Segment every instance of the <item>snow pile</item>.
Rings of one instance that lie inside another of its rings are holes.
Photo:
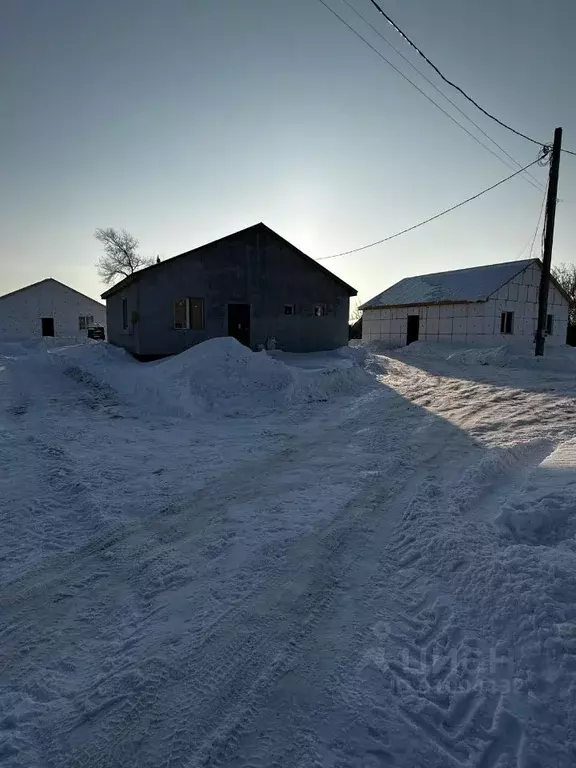
[[[374,379],[368,372],[370,365],[366,349],[361,347],[343,347],[338,349],[325,352],[301,354],[288,353],[277,351],[268,354],[283,362],[292,370],[294,377],[294,395],[294,401],[317,402],[327,401],[339,396],[359,394],[367,388],[374,387]]]
[[[52,356],[62,364],[69,376],[99,389],[108,388],[143,410],[164,410],[175,415],[198,415],[213,410],[228,414],[248,412],[276,407],[291,400],[294,390],[294,376],[284,364],[269,357],[265,352],[255,354],[232,338],[215,338],[195,346],[176,356],[152,363],[139,363],[124,350],[105,343],[83,344],[55,350]]]
[[[339,350],[334,352],[305,355],[284,355],[264,352],[253,352],[231,337],[212,339],[195,346],[176,356],[152,363],[139,363],[123,350],[104,343],[81,344],[54,350],[50,356],[62,365],[69,376],[97,390],[113,393],[147,411],[163,410],[174,415],[199,415],[209,412],[230,415],[254,414],[298,404],[330,400],[341,395],[353,395],[372,385],[373,380],[363,367],[365,351]]]
[[[576,348],[565,345],[557,346],[547,345],[544,357],[535,357],[533,347],[509,344],[490,346],[466,346],[462,344],[419,341],[411,344],[401,350],[400,354],[407,358],[437,358],[463,365],[491,365],[489,366],[539,370],[543,368],[551,372],[559,372],[576,373]]]
[[[528,479],[522,493],[505,504],[497,519],[499,526],[516,542],[550,545],[564,543],[576,549],[576,442],[571,441],[561,446],[539,465]]]
[[[254,353],[233,338],[226,337],[212,339],[195,346],[176,356],[146,367],[145,375],[149,375],[152,384],[167,391],[171,400],[179,404],[186,410],[193,410],[202,402],[210,409],[232,412],[239,412],[274,408],[282,405],[293,398],[296,380],[293,373],[286,365],[262,352]]]

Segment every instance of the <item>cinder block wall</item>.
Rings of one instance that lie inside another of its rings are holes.
[[[38,338],[42,336],[42,327],[41,318],[54,318],[54,337],[67,338],[86,338],[87,332],[79,329],[79,316],[93,316],[94,322],[104,326],[106,322],[106,307],[97,302],[56,281],[48,280],[12,294],[0,299],[0,338],[25,339]]]
[[[487,301],[470,304],[451,304],[363,310],[363,341],[381,340],[395,346],[406,345],[407,315],[420,315],[419,340],[474,344],[486,344],[524,342],[532,344],[537,324],[540,268],[535,264],[525,270],[504,286]],[[549,291],[548,311],[554,318],[553,334],[547,337],[547,344],[565,344],[568,321],[568,302],[552,284]],[[503,311],[514,311],[514,334],[500,334],[500,318]]]

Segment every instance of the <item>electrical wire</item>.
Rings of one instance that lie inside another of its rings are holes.
[[[544,145],[544,143],[536,140],[517,130],[500,120],[486,110],[466,93],[461,87],[447,78],[441,71],[407,35],[403,31],[379,5],[375,0],[370,0],[371,3],[386,20],[401,36],[436,72],[446,83],[458,91],[471,103],[485,115],[503,127],[515,134],[537,145]],[[562,149],[561,151],[572,156],[576,156],[576,151],[572,151],[567,149]]]
[[[518,161],[503,147],[495,140],[479,125],[468,115],[428,77],[398,48],[364,16],[361,14],[349,0],[342,1],[390,47],[415,71],[432,87],[444,98],[483,135],[490,141],[505,155],[513,162],[515,167],[519,168],[522,164]],[[540,191],[543,191],[543,186],[530,174],[526,172],[525,180]],[[512,169],[512,166],[501,158],[499,158],[506,166]],[[494,153],[497,158],[498,154]]]
[[[536,228],[533,234],[522,250],[518,255],[515,260],[520,260],[523,256],[525,252],[530,245],[529,258],[533,258],[533,253],[542,218],[545,208],[547,197],[547,184],[546,186],[542,202],[540,207],[539,212]]]
[[[453,211],[478,198],[524,172],[527,169],[537,164],[539,160],[534,160],[533,162],[478,193],[443,211],[416,224],[384,238],[366,245],[353,249],[328,256],[318,258],[317,261],[321,261],[351,254],[366,250],[380,244],[387,242],[416,229],[441,217]]]
[[[511,168],[504,159],[457,120],[422,89],[416,84],[353,27],[341,16],[323,0],[318,0],[323,6],[352,32],[403,78],[453,122],[463,130],[475,141],[483,147],[501,162]]]
[[[546,185],[545,194],[542,203],[535,232],[532,241],[530,251],[530,258],[532,258],[535,243],[542,218],[545,209],[547,197],[548,189]],[[542,238],[544,238],[545,229],[546,221],[546,216],[542,230]],[[543,249],[543,239],[542,241],[542,251]]]
[[[471,103],[485,115],[503,127],[515,134],[539,146],[543,146],[544,142],[538,141],[508,125],[493,115],[485,109],[467,94],[462,88],[452,81],[447,78],[441,71],[424,53],[403,31],[380,6],[375,0],[370,0],[371,3],[386,20],[402,37],[434,70],[441,78],[445,82],[459,92]]]

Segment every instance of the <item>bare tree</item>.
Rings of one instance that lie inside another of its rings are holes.
[[[355,298],[350,304],[349,323],[349,339],[362,339],[362,312],[360,309],[361,303],[359,298]]]
[[[571,326],[576,325],[576,264],[570,263],[562,263],[552,269],[552,273],[556,280],[565,291],[569,298],[569,322]]]
[[[107,285],[117,278],[128,277],[137,270],[152,264],[152,260],[141,257],[138,253],[139,240],[125,230],[118,230],[111,228],[97,228],[94,235],[104,247],[104,253],[97,262],[98,275]]]
[[[352,325],[356,323],[362,316],[362,311],[360,310],[361,302],[359,298],[355,298],[355,299],[351,301],[350,308],[349,319],[349,323]]]

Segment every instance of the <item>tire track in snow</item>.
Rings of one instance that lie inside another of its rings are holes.
[[[366,511],[357,519],[358,525],[351,526],[343,540],[342,552],[345,562],[353,550],[356,556],[340,570],[342,587],[340,599],[351,590],[363,590],[366,585],[366,562],[376,568],[383,554],[381,543],[395,520],[401,513],[406,500],[410,499],[432,471],[442,465],[447,456],[458,457],[458,447],[449,442],[438,441],[431,446],[429,455],[422,457],[421,465],[401,481],[395,481],[393,475],[390,479],[391,484],[384,493],[379,480],[375,484],[370,503],[366,507],[366,499],[362,500]],[[260,705],[259,730],[265,734],[252,746],[242,742],[242,765],[266,765],[277,760],[282,753],[282,745],[288,741],[294,745],[294,734],[274,738],[274,731],[266,728],[265,722],[270,718],[274,724],[282,717],[273,703],[271,708],[265,701],[275,701],[272,692],[268,690],[264,702]],[[317,632],[311,634],[307,648],[304,642],[299,643],[299,656],[302,660],[292,672],[299,677],[304,671],[306,682],[300,682],[299,687],[309,687],[316,690],[316,684],[311,676],[316,659],[315,645]],[[340,660],[335,670],[336,676],[347,675],[358,657],[359,635],[352,635],[345,657],[346,663]],[[395,758],[382,744],[374,747],[373,759],[379,754],[393,766]],[[325,621],[341,608],[337,604],[334,611],[325,611],[320,620]],[[325,556],[316,560],[333,563],[333,553],[328,560]],[[360,507],[357,499],[351,503],[351,511]],[[345,650],[340,646],[339,652],[342,656]],[[307,759],[313,762],[313,757],[309,754]],[[306,659],[311,659],[311,665],[306,663]],[[313,749],[308,745],[301,749]],[[363,601],[359,593],[358,600]]]
[[[387,691],[395,698],[398,714],[424,739],[453,764],[465,768],[494,768],[502,757],[507,756],[520,768],[525,725],[512,711],[507,700],[511,680],[490,679],[490,671],[477,662],[491,653],[486,638],[461,629],[453,606],[458,604],[452,595],[442,599],[431,593],[408,604],[386,625],[385,648],[368,654],[365,660],[381,670]],[[489,455],[470,467],[466,479],[445,490],[445,501],[450,509],[440,515],[437,525],[449,525],[454,511],[476,514],[495,499],[511,493],[532,466],[536,466],[551,449],[548,441],[538,441],[495,457]],[[429,494],[425,491],[408,506],[391,544],[390,552],[397,562],[400,578],[409,579],[411,588],[423,580],[426,571],[418,565],[426,546],[426,526],[422,529],[422,516],[435,517],[439,512],[437,504],[430,503],[422,509],[423,500],[440,497],[436,490]]]
[[[506,708],[506,698],[491,681],[482,678],[481,655],[478,655],[479,644],[468,634],[464,640],[451,608],[437,599],[410,617],[400,617],[395,628],[390,634],[390,640],[403,650],[398,661],[380,662],[380,668],[389,678],[389,690],[396,699],[400,714],[423,738],[427,739],[457,765],[492,768],[503,755],[513,756],[515,765],[519,765],[523,728],[521,721]]]

